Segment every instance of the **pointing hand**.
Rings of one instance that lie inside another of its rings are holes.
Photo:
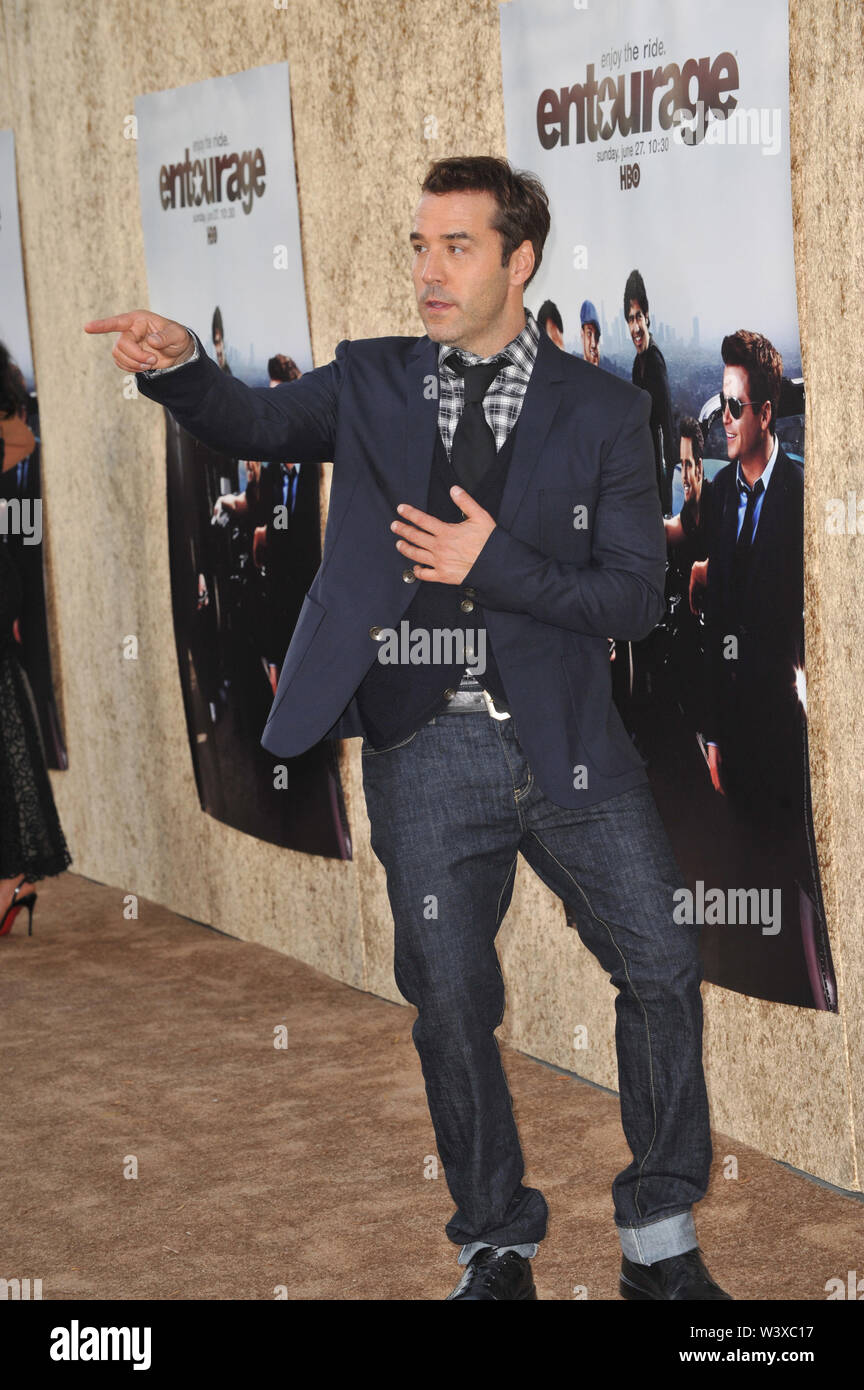
[[[91,334],[116,332],[120,334],[114,345],[112,354],[118,367],[125,372],[135,372],[178,365],[193,355],[195,349],[193,339],[185,327],[148,310],[136,310],[99,320],[88,321],[83,330]]]

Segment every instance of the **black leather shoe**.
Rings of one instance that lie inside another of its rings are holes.
[[[685,1253],[666,1258],[649,1265],[634,1263],[623,1256],[619,1285],[620,1296],[627,1300],[735,1300],[713,1281],[703,1261],[699,1247]]]
[[[446,1300],[498,1301],[511,1300],[537,1300],[530,1259],[510,1250],[500,1253],[497,1247],[485,1247],[475,1253],[466,1267],[462,1278]]]

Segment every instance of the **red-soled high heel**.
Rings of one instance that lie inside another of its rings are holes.
[[[18,895],[22,887],[31,887],[22,881],[15,889],[9,906],[0,923],[0,937],[9,933],[20,909],[26,907],[29,913],[28,924],[28,935],[32,935],[32,921],[33,911],[37,898],[37,893],[31,891],[19,899]]]

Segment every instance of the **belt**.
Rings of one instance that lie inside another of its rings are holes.
[[[474,692],[475,691],[457,689],[447,700],[440,713],[456,713],[483,712],[487,713],[496,720],[505,720],[511,717],[510,712],[496,705],[491,695],[485,690]]]

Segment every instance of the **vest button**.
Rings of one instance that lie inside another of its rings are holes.
[[[471,587],[466,587],[463,592],[468,598],[476,599],[477,593],[475,589]]]
[[[454,689],[448,687],[443,693],[443,698],[447,700],[453,699],[456,693]]]
[[[372,626],[369,630],[370,637],[377,641],[381,641],[384,640],[383,635],[383,629],[379,626]]]
[[[461,601],[460,606],[461,611],[467,613],[473,611],[474,607],[474,603],[471,599],[467,598]]]
[[[411,568],[407,568],[402,571],[402,578],[404,582],[409,583],[415,582],[417,577]]]

